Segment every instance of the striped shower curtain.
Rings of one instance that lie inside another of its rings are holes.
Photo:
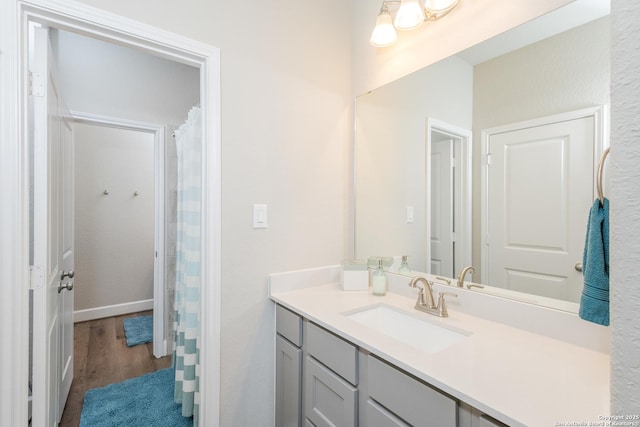
[[[195,107],[190,110],[187,120],[175,133],[178,162],[177,211],[176,280],[174,303],[174,337],[173,364],[175,371],[175,402],[182,405],[182,415],[186,417],[194,416],[194,425],[198,425],[199,395],[199,345],[201,264],[201,203],[200,199],[201,187],[201,111],[199,107]]]

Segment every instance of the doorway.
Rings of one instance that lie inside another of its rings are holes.
[[[201,227],[204,242],[202,260],[202,287],[201,303],[203,316],[202,321],[201,338],[210,337],[206,341],[202,339],[201,357],[208,362],[201,367],[201,385],[200,394],[208,406],[202,407],[200,414],[201,424],[214,424],[218,414],[219,380],[219,327],[220,255],[219,251],[220,229],[219,220],[220,216],[219,117],[219,54],[217,49],[112,15],[73,3],[62,1],[44,10],[36,5],[18,4],[20,24],[35,22],[46,27],[71,28],[80,33],[129,46],[176,61],[196,66],[200,71],[200,92],[205,120],[203,124],[202,171],[204,185],[200,196],[203,211]],[[51,386],[57,380],[52,369],[44,370],[47,378],[37,378],[51,385],[45,392],[45,400],[57,402],[55,387]],[[26,425],[26,411],[18,410],[13,416],[10,425]],[[26,109],[21,108],[22,104],[26,105],[26,89],[16,110],[24,115],[22,122],[27,124]],[[25,31],[18,31],[22,38],[16,35],[24,53],[29,43]],[[28,376],[26,369],[21,369],[15,377],[24,380],[24,385],[13,390],[25,390]],[[44,354],[34,354],[34,364],[46,365],[48,356]],[[17,393],[15,399],[20,408],[26,408],[26,394]],[[18,322],[17,333],[28,336],[28,327]],[[14,354],[26,356],[29,348],[20,346]],[[26,179],[21,183],[20,190],[24,191],[30,186],[30,180]],[[24,296],[16,295],[16,302],[24,301]],[[24,281],[24,291],[28,292],[29,282]],[[44,421],[39,421],[34,425],[50,425]],[[25,76],[21,87],[28,88]],[[25,229],[22,234],[29,237],[29,232]],[[45,420],[47,415],[41,414],[40,420]],[[21,263],[29,262],[21,257]],[[34,266],[37,278],[38,266]],[[25,128],[20,133],[27,133]]]
[[[74,163],[76,179],[80,182],[75,187],[75,205],[76,243],[79,260],[76,264],[77,282],[73,321],[79,322],[153,309],[153,356],[160,357],[167,355],[171,317],[170,281],[174,278],[170,255],[175,253],[175,239],[167,238],[176,213],[171,210],[171,192],[175,190],[175,160],[167,158],[167,147],[171,144],[164,126],[73,112],[76,131]]]
[[[471,234],[471,177],[472,135],[469,131],[433,118],[428,118],[426,128],[426,182],[426,212],[431,213],[426,220],[426,264],[431,274],[447,277],[455,277],[457,272],[463,267],[471,264],[472,239]]]

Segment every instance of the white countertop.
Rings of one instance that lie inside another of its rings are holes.
[[[334,283],[298,289],[284,288],[271,289],[271,299],[295,312],[378,356],[462,401],[507,424],[515,426],[556,426],[562,423],[599,422],[599,416],[609,415],[609,355],[604,353],[464,313],[449,306],[449,317],[444,319],[414,310],[415,299],[388,292],[386,296],[376,297],[365,291],[343,291],[339,284]],[[424,316],[425,320],[471,333],[467,338],[437,353],[425,353],[346,317],[343,313],[367,306],[381,303]]]

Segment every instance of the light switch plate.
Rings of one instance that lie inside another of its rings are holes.
[[[264,204],[253,204],[253,229],[264,229],[268,228],[268,205]]]
[[[406,223],[413,223],[414,221],[414,207],[412,206],[407,206],[406,209]]]

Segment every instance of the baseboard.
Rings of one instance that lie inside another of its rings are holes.
[[[145,300],[106,306],[74,311],[74,323],[126,314],[149,310],[153,310],[153,299]]]

